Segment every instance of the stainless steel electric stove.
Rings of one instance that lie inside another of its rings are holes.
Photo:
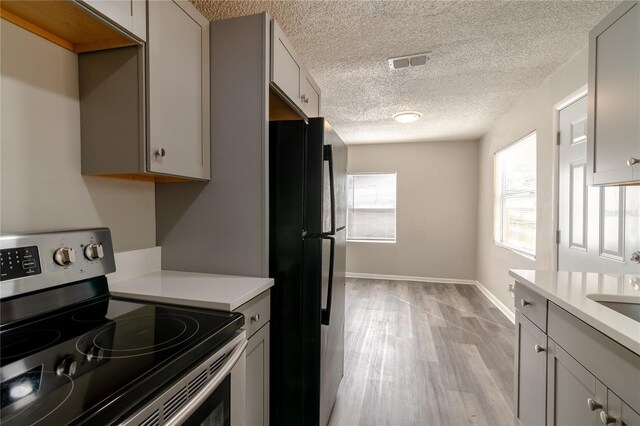
[[[0,307],[0,370],[1,392],[0,422],[4,425],[47,424],[131,424],[150,425],[173,424],[230,424],[232,417],[232,371],[244,368],[245,335],[241,328],[245,321],[241,314],[117,299],[110,296],[106,274],[116,270],[110,234],[108,228],[57,233],[5,236],[0,237],[1,258]]]

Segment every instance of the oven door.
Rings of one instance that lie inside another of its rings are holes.
[[[243,425],[245,421],[245,410],[246,352],[247,343],[245,332],[241,331],[231,341],[200,365],[187,374],[144,408],[126,420],[122,425],[133,426],[161,425],[220,426]]]

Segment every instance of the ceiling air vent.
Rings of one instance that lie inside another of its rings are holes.
[[[421,66],[426,64],[429,59],[429,52],[424,52],[426,53],[422,53],[404,56],[392,58],[388,59],[388,63],[389,67],[393,70],[412,67]]]

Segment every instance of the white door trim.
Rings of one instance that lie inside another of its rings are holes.
[[[552,197],[553,201],[552,216],[552,229],[554,233],[552,240],[552,248],[553,270],[557,271],[559,263],[559,252],[555,234],[559,228],[559,147],[557,143],[557,136],[560,125],[560,111],[571,104],[588,94],[588,86],[585,84],[573,93],[556,103],[553,108],[552,142],[554,145],[552,152],[553,173],[552,178]]]

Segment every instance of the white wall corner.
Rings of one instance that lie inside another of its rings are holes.
[[[402,281],[433,283],[457,284],[476,285],[476,280],[459,279],[428,277],[407,276],[395,275],[374,274],[364,273],[346,272],[345,276],[348,278],[373,279],[381,280]]]
[[[161,246],[128,251],[115,253],[116,272],[107,275],[108,281],[113,282],[119,281],[154,272],[161,270]]]
[[[483,285],[479,281],[475,281],[476,287],[495,305],[511,322],[515,324],[515,313],[510,309],[503,303],[490,291]]]

